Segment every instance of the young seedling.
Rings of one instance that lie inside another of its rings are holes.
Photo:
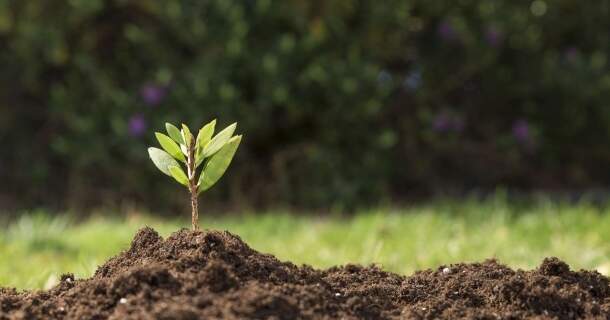
[[[216,121],[215,119],[202,127],[199,131],[196,138],[192,135],[188,127],[183,124],[181,130],[169,123],[165,123],[168,135],[158,132],[154,133],[163,150],[153,147],[148,148],[149,155],[156,167],[165,174],[172,177],[189,190],[192,212],[192,230],[198,229],[198,195],[212,186],[219,180],[228,167],[241,141],[241,135],[233,136],[237,123],[232,123],[213,137]],[[202,166],[199,175],[197,175],[197,168]],[[181,163],[186,169],[186,173],[182,168]]]

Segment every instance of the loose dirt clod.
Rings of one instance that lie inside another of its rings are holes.
[[[178,231],[165,240],[149,227],[137,232],[130,248],[100,266],[90,279],[76,279],[71,275],[64,275],[57,286],[47,292],[18,292],[14,289],[0,288],[0,319],[495,319],[610,319],[610,281],[595,271],[569,271],[569,266],[556,258],[545,259],[536,271],[515,271],[492,260],[481,263],[442,266],[435,270],[425,270],[406,277],[382,271],[376,267],[349,265],[322,270],[278,261],[275,257],[254,251],[238,237],[228,232]]]

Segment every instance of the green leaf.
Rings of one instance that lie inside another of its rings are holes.
[[[186,146],[182,144],[181,143],[180,148],[182,152],[185,156],[188,156],[188,150]]]
[[[241,135],[232,138],[216,153],[208,160],[199,178],[198,185],[198,194],[208,189],[216,183],[222,176],[230,164],[239,145],[242,137]]]
[[[166,151],[173,157],[183,162],[186,162],[186,160],[180,149],[179,145],[172,140],[171,138],[164,134],[157,132],[156,131],[155,135],[160,144],[163,148]]]
[[[172,177],[178,182],[183,185],[188,187],[189,182],[187,177],[183,170],[180,167],[176,166],[169,166],[169,170]]]
[[[178,166],[179,168],[179,163],[170,155],[165,151],[158,148],[150,147],[148,149],[149,155],[155,166],[165,174],[171,176],[169,169],[170,166]]]
[[[203,152],[203,157],[206,158],[211,156],[220,150],[229,140],[233,134],[236,128],[237,123],[233,123],[226,128],[220,132],[209,142],[205,146]]]
[[[181,131],[183,139],[184,139],[185,143],[185,144],[188,148],[192,142],[193,138],[193,136],[188,127],[184,124],[182,124],[182,131]]]
[[[198,167],[204,159],[203,154],[203,147],[210,141],[214,131],[216,122],[216,118],[210,122],[202,127],[199,131],[196,141],[195,156],[196,162],[195,167]]]
[[[169,135],[176,143],[181,144],[185,144],[184,140],[179,129],[177,127],[170,123],[165,123],[166,129]]]

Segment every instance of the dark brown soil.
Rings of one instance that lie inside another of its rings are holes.
[[[492,260],[473,264],[459,264],[418,272],[408,277],[385,272],[373,266],[365,267],[354,265],[317,270],[307,266],[298,267],[288,262],[280,262],[275,257],[254,251],[238,237],[228,232],[206,232],[178,231],[164,241],[153,229],[147,228],[138,231],[130,249],[109,260],[89,279],[76,279],[71,275],[64,275],[57,287],[45,292],[18,292],[12,289],[0,289],[0,319],[494,319],[610,319],[610,280],[596,272],[572,272],[566,264],[554,258],[546,259],[536,271],[515,271]]]

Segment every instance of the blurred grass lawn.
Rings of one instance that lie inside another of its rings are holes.
[[[274,254],[280,259],[322,267],[351,262],[365,264],[376,262],[391,271],[407,274],[419,269],[463,261],[478,261],[493,257],[513,267],[534,269],[545,256],[557,256],[569,263],[573,269],[596,269],[607,276],[610,272],[610,208],[594,206],[586,203],[570,205],[545,201],[529,206],[508,205],[506,201],[490,200],[486,201],[441,202],[402,209],[382,209],[362,211],[350,217],[327,217],[297,216],[284,212],[245,213],[226,217],[203,217],[201,223],[204,228],[226,229],[241,236],[248,244],[257,250]],[[78,277],[87,277],[109,257],[127,248],[136,230],[145,225],[152,226],[164,236],[182,227],[188,227],[189,216],[169,221],[146,215],[133,215],[123,218],[97,215],[83,222],[75,223],[66,215],[54,217],[43,212],[24,214],[18,219],[0,228],[0,286],[16,287],[22,289],[43,288],[51,286],[62,273],[73,272]]]

